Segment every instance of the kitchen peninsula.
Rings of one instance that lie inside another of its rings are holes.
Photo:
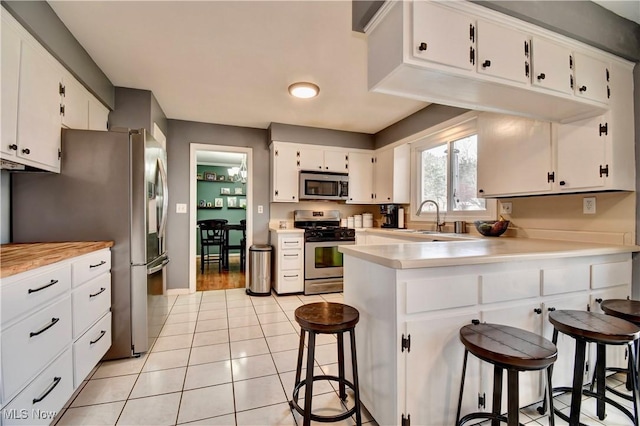
[[[458,338],[459,329],[473,320],[506,324],[540,334],[550,339],[553,330],[547,319],[548,312],[557,309],[573,309],[599,311],[599,301],[609,298],[625,298],[631,294],[631,253],[640,251],[640,247],[502,237],[491,239],[343,246],[339,249],[344,255],[344,301],[360,311],[360,321],[356,329],[361,400],[379,424],[400,424],[410,415],[412,424],[453,424],[455,420],[464,349]],[[468,363],[462,413],[491,409],[491,402],[485,400],[491,393],[493,369],[474,358]],[[574,348],[562,337],[558,343],[559,356],[554,369],[553,386],[564,386],[571,382]],[[520,378],[520,405],[525,406],[541,400],[543,392],[540,372],[526,372]],[[609,359],[624,366],[624,353],[614,354]]]

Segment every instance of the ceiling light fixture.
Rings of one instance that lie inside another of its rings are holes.
[[[290,85],[288,89],[289,93],[294,97],[306,99],[307,98],[312,98],[318,95],[320,89],[316,84],[308,82],[297,82]]]

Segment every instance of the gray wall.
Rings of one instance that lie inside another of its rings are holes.
[[[2,5],[60,62],[101,101],[111,110],[114,106],[114,86],[62,22],[46,1],[2,1]]]
[[[636,64],[634,71],[634,102],[635,120],[636,172],[636,244],[640,245],[640,159],[640,65]],[[633,298],[640,301],[640,253],[635,253],[633,257]]]
[[[431,104],[423,109],[392,125],[382,130],[374,135],[376,149],[380,148],[414,134],[464,113],[470,111],[465,109],[436,104]]]
[[[326,129],[276,123],[272,123],[269,128],[269,141],[275,141],[321,145],[338,146],[347,148],[366,149],[373,149],[374,145],[374,140],[373,136],[369,134]]]
[[[109,113],[109,123],[111,128],[120,127],[135,129],[136,128],[145,128],[149,132],[153,132],[153,124],[155,121],[166,137],[168,128],[167,118],[152,92],[145,90],[117,87],[115,89],[115,109]]]
[[[253,148],[253,164],[249,164],[253,173],[253,202],[251,206],[253,218],[253,243],[268,243],[269,201],[270,197],[269,184],[269,161],[268,130],[176,120],[168,120],[167,147],[169,178],[169,194],[170,203],[167,236],[167,246],[171,261],[168,267],[167,287],[171,289],[180,288],[188,288],[189,254],[189,214],[175,214],[175,203],[186,203],[190,210],[195,207],[189,204],[190,176],[190,143],[245,147]],[[264,213],[257,214],[257,205],[264,205]]]
[[[10,243],[11,239],[11,235],[10,231],[11,227],[10,214],[11,207],[10,198],[10,173],[5,170],[1,170],[0,173],[0,244]]]

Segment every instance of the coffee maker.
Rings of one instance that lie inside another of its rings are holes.
[[[399,205],[395,204],[381,204],[380,207],[380,212],[383,217],[384,215],[384,221],[381,227],[384,228],[399,228],[399,215],[398,213]]]

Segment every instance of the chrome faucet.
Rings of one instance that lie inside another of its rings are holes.
[[[439,207],[436,201],[428,199],[422,202],[419,207],[416,213],[417,216],[421,216],[420,215],[425,204],[431,203],[435,206],[436,212],[436,231],[438,232],[442,232],[442,228],[445,224],[443,221],[441,224],[440,220]]]

